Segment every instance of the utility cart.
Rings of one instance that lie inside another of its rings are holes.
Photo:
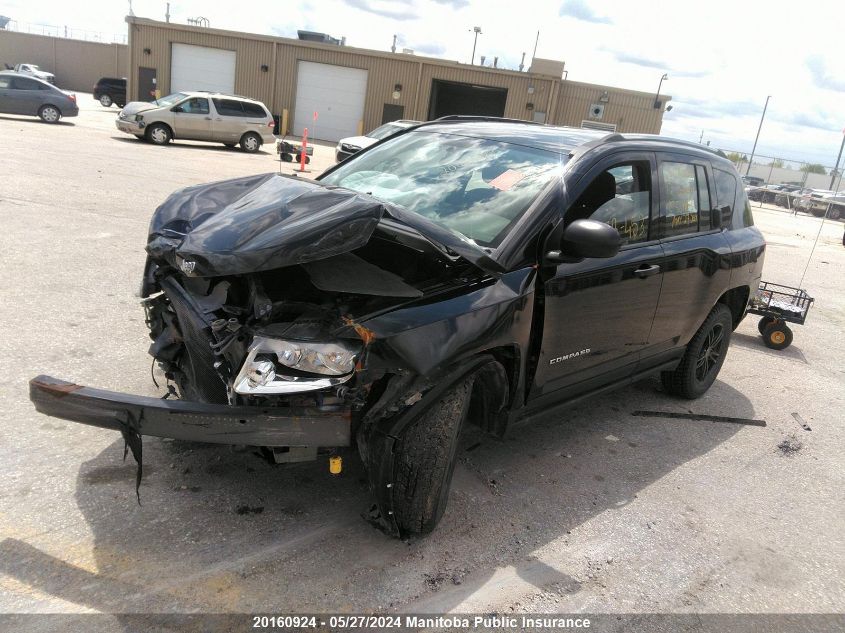
[[[279,155],[282,162],[301,162],[302,158],[303,149],[301,145],[296,145],[283,139],[277,139],[276,144],[276,150]],[[305,152],[305,164],[310,163],[310,158],[313,154],[313,147],[306,145]]]
[[[762,282],[751,300],[748,312],[762,316],[757,326],[767,347],[777,350],[782,350],[789,346],[793,339],[792,330],[787,326],[787,322],[801,325],[805,322],[807,314],[814,300],[802,289],[766,282]]]

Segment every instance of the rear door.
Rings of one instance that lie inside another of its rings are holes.
[[[663,287],[649,343],[649,351],[642,361],[643,369],[659,364],[669,357],[678,355],[696,332],[724,290],[729,286],[731,249],[722,229],[711,229],[711,215],[715,214],[716,200],[712,168],[709,161],[685,154],[657,153],[660,191],[658,233],[664,253],[663,267]]]
[[[0,75],[0,112],[13,114],[17,113],[16,108],[19,105],[16,99],[14,99],[12,84],[12,77],[7,75]]]
[[[51,91],[49,87],[33,79],[22,77],[13,77],[10,84],[10,88],[5,91],[8,92],[13,113],[34,115],[38,113],[40,106],[45,103]]]
[[[531,396],[538,403],[572,397],[610,383],[625,380],[634,374],[641,351],[647,346],[661,288],[663,251],[653,232],[652,218],[656,211],[654,188],[656,174],[654,154],[647,152],[625,152],[606,157],[590,169],[571,190],[574,201],[565,213],[564,221],[567,225],[576,219],[595,219],[614,226],[621,234],[623,245],[615,257],[558,264],[551,277],[544,280],[544,312],[542,341]]]
[[[216,114],[213,119],[213,140],[225,143],[238,143],[245,130],[245,115],[241,101],[233,99],[221,98],[213,98],[212,101],[216,110]]]

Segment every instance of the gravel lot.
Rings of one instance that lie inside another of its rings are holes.
[[[147,438],[140,507],[134,499],[135,463],[122,461],[123,443],[118,434],[37,415],[28,400],[27,381],[38,372],[109,389],[154,395],[143,315],[135,295],[142,271],[147,224],[153,209],[176,187],[280,169],[271,149],[252,156],[216,145],[183,142],[157,148],[116,132],[116,108],[104,109],[80,93],[81,116],[51,127],[32,119],[0,115],[0,207],[3,284],[0,393],[0,612],[303,612],[307,611],[762,612],[842,612],[845,607],[845,512],[843,335],[845,324],[843,223],[826,222],[803,285],[817,298],[805,327],[796,326],[793,346],[779,353],[764,348],[752,316],[740,325],[719,380],[704,398],[693,402],[671,399],[652,380],[513,429],[502,442],[469,433],[464,439],[447,515],[432,537],[406,542],[391,540],[362,520],[369,498],[361,466],[350,452],[341,477],[332,477],[325,462],[274,468],[248,451]],[[799,281],[821,220],[754,204],[755,219],[769,240],[764,279],[792,285]],[[631,416],[634,410],[688,412],[766,420],[766,427]],[[312,176],[333,162],[333,147],[317,145]]]

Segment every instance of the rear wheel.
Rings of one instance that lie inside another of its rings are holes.
[[[107,108],[111,106],[113,102],[113,101],[109,95],[105,94],[104,94],[99,97],[99,101],[102,106]]]
[[[449,390],[441,399],[405,428],[394,447],[392,488],[392,506],[396,523],[401,533],[427,533],[433,530],[445,511],[454,467],[459,434],[467,413],[473,381],[471,376]],[[388,485],[380,482],[376,485]]]
[[[762,333],[765,345],[770,348],[776,350],[781,350],[786,348],[792,343],[793,337],[791,329],[782,321],[775,321],[767,326]]]
[[[674,371],[661,373],[661,381],[667,392],[689,399],[698,398],[706,392],[715,380],[724,362],[732,330],[732,318],[730,310],[723,303],[717,303],[688,345],[680,364]]]
[[[168,127],[162,124],[156,123],[148,127],[146,133],[146,138],[153,143],[159,145],[166,145],[171,139],[171,133]]]
[[[839,219],[841,215],[841,211],[839,208],[835,207],[831,207],[828,213],[828,218],[834,220],[835,220]]]
[[[240,146],[243,151],[250,153],[258,152],[261,146],[261,139],[257,134],[250,132],[243,135],[240,140]]]
[[[44,105],[39,109],[38,114],[42,121],[49,123],[57,123],[61,117],[61,113],[57,107],[50,105]]]

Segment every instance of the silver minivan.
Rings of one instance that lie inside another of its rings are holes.
[[[217,93],[185,91],[172,94],[152,102],[130,102],[121,110],[116,121],[117,129],[159,145],[165,145],[173,139],[219,142],[231,148],[238,144],[245,152],[257,152],[263,143],[272,143],[275,139],[273,134],[274,120],[266,106],[259,101],[249,98]]]
[[[7,114],[13,114],[37,116],[47,123],[56,123],[63,117],[76,117],[79,111],[74,94],[63,91],[53,85],[31,75],[16,72],[2,71],[0,75],[0,112]]]

